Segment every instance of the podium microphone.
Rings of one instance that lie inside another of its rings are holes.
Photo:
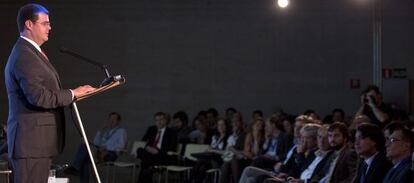
[[[78,54],[78,53],[72,51],[65,47],[61,47],[59,48],[60,52],[68,54],[81,60],[91,64],[97,66],[103,70],[104,70],[106,78],[101,82],[100,86],[104,86],[109,84],[113,82],[119,81],[119,82],[123,83],[125,82],[125,78],[123,76],[119,75],[113,76],[109,73],[108,69],[108,65],[103,64],[95,61],[83,56]]]

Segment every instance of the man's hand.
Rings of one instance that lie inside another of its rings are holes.
[[[298,179],[292,179],[287,182],[291,183],[304,183],[304,180]]]
[[[72,90],[74,94],[75,98],[76,98],[82,95],[86,94],[95,90],[97,89],[89,85],[83,85],[85,86],[80,86],[75,89]]]
[[[151,147],[147,146],[146,149],[146,151],[150,153],[156,155],[154,154],[158,154],[159,150],[158,152],[158,149]]]

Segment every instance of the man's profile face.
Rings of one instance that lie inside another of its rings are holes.
[[[408,151],[410,150],[406,150],[410,148],[408,144],[402,139],[403,135],[401,130],[396,130],[386,138],[386,155],[388,159],[392,160],[396,158],[401,157],[404,152],[404,151]]]
[[[38,15],[38,19],[34,22],[31,22],[31,24],[30,28],[28,28],[31,33],[32,38],[34,42],[36,42],[39,46],[43,44],[44,42],[48,41],[49,32],[51,29],[49,18],[48,14],[43,13],[39,13]]]
[[[377,151],[376,147],[376,143],[371,139],[366,137],[363,137],[360,131],[357,131],[355,135],[355,142],[354,144],[356,152],[362,157],[363,157],[367,158],[371,156]]]

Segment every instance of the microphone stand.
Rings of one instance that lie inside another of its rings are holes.
[[[103,70],[104,70],[106,78],[103,80],[100,86],[104,86],[109,84],[114,81],[120,81],[125,82],[125,78],[120,75],[115,76],[111,76],[108,70],[108,66],[92,60],[69,50],[67,48],[61,47],[60,50],[62,53],[66,53],[81,60],[85,61],[91,64],[99,67]],[[96,179],[98,183],[101,183],[100,177],[96,167],[96,164],[93,156],[92,153],[86,133],[84,129],[77,105],[75,100],[72,104],[73,109],[75,113],[76,119],[78,123],[78,131],[80,132],[81,136],[83,139],[86,146],[89,157],[90,158],[93,169]]]

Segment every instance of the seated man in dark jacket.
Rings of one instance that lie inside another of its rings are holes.
[[[150,167],[157,165],[163,165],[170,164],[171,159],[167,153],[167,152],[172,151],[176,152],[177,144],[177,136],[175,131],[167,127],[168,123],[167,114],[159,112],[154,115],[156,125],[148,128],[146,133],[143,138],[147,143],[145,148],[141,148],[137,149],[137,158],[141,160],[141,166],[142,170],[139,177],[139,182],[151,182],[152,174]]]

